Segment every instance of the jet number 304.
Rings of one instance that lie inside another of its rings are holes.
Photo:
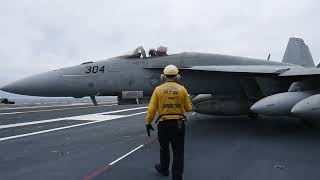
[[[99,72],[104,73],[105,69],[105,66],[100,67],[98,66],[87,66],[86,69],[85,73],[98,73]]]

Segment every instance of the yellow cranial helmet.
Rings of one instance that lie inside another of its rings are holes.
[[[176,66],[171,64],[172,65],[168,65],[164,68],[163,73],[166,75],[178,75],[179,71],[179,70]]]

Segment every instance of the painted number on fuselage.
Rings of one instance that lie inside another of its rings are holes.
[[[100,67],[98,66],[87,66],[86,69],[85,73],[98,73],[99,72],[104,73],[105,69],[105,66]]]

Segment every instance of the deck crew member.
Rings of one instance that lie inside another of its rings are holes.
[[[177,83],[180,78],[179,71],[177,67],[173,65],[169,65],[164,68],[162,76],[166,81],[166,82],[159,86],[155,88],[149,105],[148,112],[146,118],[146,127],[148,135],[150,136],[150,130],[154,130],[151,124],[153,120],[156,113],[158,113],[159,117],[158,130],[158,138],[160,145],[160,164],[156,164],[155,168],[157,172],[164,176],[168,176],[169,174],[170,155],[169,148],[170,143],[172,148],[173,153],[172,176],[172,180],[182,180],[183,169],[184,163],[184,150],[185,128],[185,119],[184,112],[189,112],[193,109],[189,98],[188,93],[184,86]]]

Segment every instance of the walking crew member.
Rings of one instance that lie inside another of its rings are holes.
[[[151,124],[153,120],[156,113],[157,112],[159,116],[158,133],[158,138],[160,145],[160,164],[156,164],[155,167],[159,174],[165,176],[169,176],[169,169],[170,159],[169,144],[171,143],[173,153],[172,176],[172,180],[182,180],[182,176],[184,163],[184,144],[185,132],[184,113],[185,111],[190,112],[192,108],[188,94],[187,90],[181,85],[176,82],[180,79],[179,71],[177,67],[173,65],[169,65],[164,68],[162,77],[165,78],[166,82],[160,86],[156,87],[151,98],[146,119],[146,126],[148,135],[150,136],[150,130],[154,130]]]

